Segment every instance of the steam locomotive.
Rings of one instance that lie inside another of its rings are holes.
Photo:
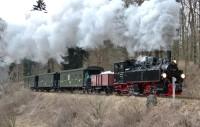
[[[124,62],[116,63],[114,65],[115,80],[114,87],[115,91],[119,93],[128,92],[126,93],[131,93],[135,95],[147,95],[153,92],[154,92],[159,95],[163,95],[168,96],[172,95],[172,90],[173,86],[172,82],[174,77],[175,83],[175,93],[177,94],[181,94],[182,90],[182,86],[185,75],[182,70],[179,70],[177,66],[176,61],[171,61],[168,59],[160,59],[156,57],[144,57],[143,60],[138,60],[140,61],[134,60],[128,60]]]
[[[44,91],[44,90],[48,91],[53,90],[57,91],[58,90],[71,90],[69,91],[80,90],[87,93],[96,92],[104,92],[108,94],[116,93],[120,94],[139,95],[148,95],[152,93],[159,95],[170,96],[172,95],[172,83],[174,79],[175,83],[175,94],[181,94],[182,90],[182,86],[185,76],[182,70],[179,69],[175,61],[171,61],[171,54],[166,58],[161,58],[149,56],[143,57],[140,59],[135,59],[127,60],[122,62],[114,63],[114,72],[103,72],[103,68],[95,66],[91,67],[69,70],[52,73],[29,76],[25,77],[25,81],[28,86],[32,89],[37,91],[39,90]]]

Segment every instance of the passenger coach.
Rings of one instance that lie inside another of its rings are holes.
[[[89,90],[91,87],[91,76],[94,75],[99,74],[103,71],[103,67],[91,66],[90,67],[77,69],[67,70],[59,72],[52,73],[48,73],[31,76],[27,76],[24,80],[26,85],[33,90],[39,91],[38,90],[42,91],[44,90],[48,91],[53,90],[70,90],[72,91],[78,89]]]

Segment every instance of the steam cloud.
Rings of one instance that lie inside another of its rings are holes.
[[[7,25],[0,19],[0,36],[1,34],[0,46],[1,54],[5,54],[7,62],[27,58],[45,63],[50,58],[55,58],[60,61],[60,56],[66,52],[66,47],[71,47],[78,46],[86,49],[89,48],[93,48],[103,44],[103,40],[111,40],[115,46],[119,46],[126,47],[131,56],[134,51],[143,50],[168,49],[170,46],[173,39],[176,35],[176,30],[179,26],[179,4],[174,1],[176,0],[155,0],[145,1],[141,6],[131,5],[126,9],[125,4],[122,0],[101,0],[97,1],[85,0],[75,0],[71,1],[66,1],[59,7],[60,9],[53,13],[33,12],[26,16],[26,20],[24,24],[10,24],[8,21]]]

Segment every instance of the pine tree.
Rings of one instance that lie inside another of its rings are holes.
[[[68,55],[62,57],[64,61],[64,62],[61,63],[63,67],[64,70],[79,68],[83,66],[83,64],[84,60],[88,58],[88,52],[80,48],[76,47],[77,48],[69,48],[68,51]]]
[[[24,58],[26,59],[24,59],[21,61],[23,65],[23,75],[25,76],[32,75],[32,66],[36,63],[29,59]]]
[[[44,1],[42,0],[38,0],[37,2],[36,0],[36,5],[33,5],[33,10],[40,11],[45,11],[46,13],[46,5]]]

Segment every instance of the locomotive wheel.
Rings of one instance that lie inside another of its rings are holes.
[[[117,91],[117,95],[121,96],[119,95],[123,94],[119,91]]]

